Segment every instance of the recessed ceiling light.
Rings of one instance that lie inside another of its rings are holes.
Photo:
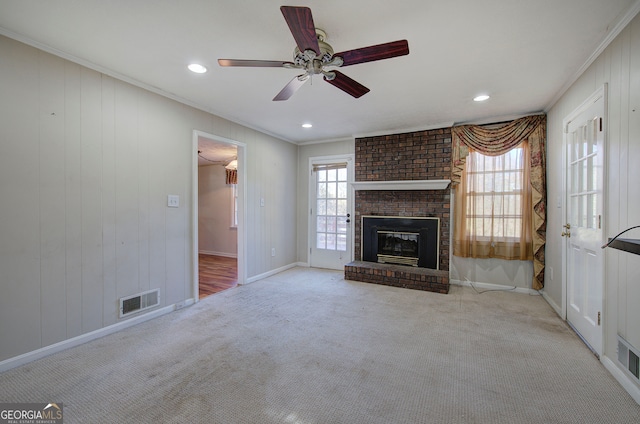
[[[195,73],[199,73],[199,74],[207,72],[207,68],[205,66],[198,64],[194,63],[189,65],[188,64],[188,69],[193,72]]]
[[[305,123],[301,125],[303,126],[301,127],[306,128],[312,128],[313,125],[309,123]]]
[[[474,98],[473,100],[477,102],[480,102],[488,100],[491,97],[488,95],[479,95],[475,97]]]

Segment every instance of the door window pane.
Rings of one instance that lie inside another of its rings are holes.
[[[337,184],[338,190],[337,197],[346,199],[347,197],[347,183],[345,182],[340,182]]]
[[[316,169],[316,203],[317,207],[316,214],[316,244],[319,249],[346,251],[347,247],[347,230],[346,215],[348,210],[347,197],[348,190],[347,177],[348,177],[346,165],[342,166],[328,166],[327,169]]]
[[[327,197],[330,198],[337,198],[337,183],[333,182],[329,182],[331,183],[327,183]]]
[[[326,199],[318,199],[317,202],[317,215],[326,215],[327,206],[326,205]]]

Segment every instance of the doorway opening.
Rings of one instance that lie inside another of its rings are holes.
[[[194,235],[194,298],[198,300],[243,283],[244,274],[243,235],[244,223],[243,201],[244,185],[244,144],[194,130]]]

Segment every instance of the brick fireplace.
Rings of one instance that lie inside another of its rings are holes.
[[[449,128],[399,134],[360,138],[355,140],[355,179],[356,183],[354,227],[355,231],[354,255],[355,261],[345,266],[345,279],[444,293],[449,292],[450,191],[446,180],[450,179],[451,149],[451,132]],[[376,216],[418,218],[439,218],[439,238],[437,266],[431,268],[364,261],[362,255],[362,220],[363,216]],[[446,181],[435,189],[431,189],[431,181]]]

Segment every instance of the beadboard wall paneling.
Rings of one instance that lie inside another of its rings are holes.
[[[608,98],[606,134],[607,140],[605,171],[605,184],[604,231],[608,238],[629,227],[640,224],[640,160],[640,17],[636,16],[630,23],[548,112],[548,166],[547,175],[549,200],[546,257],[545,294],[557,305],[562,305],[565,301],[562,293],[564,273],[562,259],[563,242],[560,236],[565,219],[564,212],[560,204],[564,179],[562,157],[563,135],[562,121],[587,98],[604,84],[607,84]],[[636,306],[640,300],[640,256],[608,248],[605,254],[605,271],[603,324],[605,328],[604,354],[610,358],[616,358],[617,334],[621,335],[634,346],[640,347],[640,309]],[[630,238],[640,238],[640,231],[636,230],[625,235]]]
[[[0,362],[119,323],[118,298],[159,287],[162,308],[193,298],[193,247],[192,196],[193,130],[199,130],[247,144],[247,189],[248,278],[296,263],[296,188],[297,146],[293,145],[131,85],[5,37],[0,38],[0,234]],[[180,208],[167,208],[168,194],[180,195]],[[259,207],[260,198],[265,198],[265,207]],[[271,256],[271,247],[276,247],[276,257]]]

